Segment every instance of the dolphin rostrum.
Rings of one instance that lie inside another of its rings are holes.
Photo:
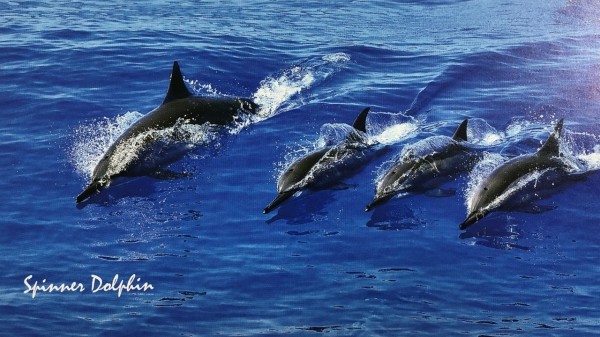
[[[351,131],[341,143],[321,148],[302,157],[293,162],[281,175],[278,180],[277,186],[278,196],[264,209],[263,213],[267,214],[293,195],[297,192],[306,188],[313,188],[322,187],[336,182],[344,175],[356,168],[367,159],[369,151],[374,144],[369,144],[366,132],[366,119],[370,108],[365,108],[358,116],[353,123]]]
[[[92,181],[76,199],[77,203],[81,202],[110,185],[111,181],[116,177],[140,175],[139,167],[144,164],[144,153],[154,146],[160,146],[160,140],[152,132],[168,129],[180,124],[191,124],[200,125],[208,123],[212,125],[227,125],[232,124],[243,115],[255,114],[259,107],[249,99],[240,98],[195,96],[187,88],[177,62],[175,60],[167,93],[162,103],[156,108],[142,117],[130,126],[109,148],[93,170]],[[134,155],[123,155],[126,153],[134,153]],[[152,167],[156,170],[160,167]]]
[[[435,136],[427,138],[404,148],[398,162],[394,163],[383,175],[377,184],[375,197],[371,203],[366,206],[365,210],[369,211],[378,205],[385,203],[399,193],[422,190],[438,185],[443,181],[450,179],[452,175],[469,170],[473,167],[479,156],[479,152],[463,144],[467,141],[467,129],[468,119],[465,119],[458,127],[452,137],[444,136]],[[420,153],[416,153],[415,149],[422,149]]]
[[[489,213],[505,204],[513,191],[519,189],[519,184],[525,177],[535,173],[541,173],[554,172],[560,175],[566,175],[569,171],[569,166],[563,158],[559,150],[559,139],[563,124],[563,119],[560,119],[557,124],[554,130],[546,141],[538,151],[532,154],[527,154],[518,156],[507,161],[494,169],[488,177],[478,184],[473,195],[468,203],[468,216],[459,226],[460,229],[465,229],[480,220]]]

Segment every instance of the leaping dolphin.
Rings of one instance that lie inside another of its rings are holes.
[[[163,130],[174,126],[178,123],[201,125],[207,123],[215,125],[230,125],[243,114],[255,114],[259,107],[249,99],[239,98],[209,97],[195,96],[187,88],[177,62],[174,61],[169,86],[165,98],[159,106],[142,117],[129,127],[109,148],[93,170],[92,181],[76,199],[77,204],[110,185],[111,181],[116,177],[138,175],[136,168],[144,163],[143,152],[158,144],[157,137],[143,137],[146,133],[157,130]],[[122,156],[128,150],[138,154],[131,156]]]
[[[368,158],[367,153],[375,144],[368,143],[366,132],[366,119],[370,108],[365,108],[358,116],[355,120],[352,126],[353,130],[349,133],[344,141],[338,144],[321,148],[302,157],[292,163],[283,173],[278,180],[277,186],[278,196],[264,209],[263,213],[267,214],[293,195],[297,192],[306,188],[312,188],[319,187],[336,182],[345,174],[356,168]]]
[[[450,179],[455,174],[470,170],[477,161],[480,152],[468,147],[464,144],[467,140],[467,129],[468,119],[465,119],[458,127],[452,137],[442,136],[435,136],[427,138],[404,148],[400,160],[392,165],[384,174],[377,184],[375,197],[371,203],[366,206],[365,210],[369,211],[378,205],[385,203],[399,193],[422,190],[438,185],[441,181]],[[427,152],[423,153],[414,153],[414,148],[425,148]]]
[[[468,203],[468,216],[459,226],[460,229],[465,229],[480,220],[489,213],[503,205],[507,200],[508,195],[513,188],[518,188],[518,183],[526,176],[538,172],[543,173],[554,172],[560,175],[568,174],[569,170],[569,165],[561,158],[561,154],[559,150],[559,139],[563,124],[563,119],[560,119],[554,130],[546,141],[538,151],[532,154],[526,154],[511,159],[494,169],[489,176],[482,181],[476,188],[474,194]]]

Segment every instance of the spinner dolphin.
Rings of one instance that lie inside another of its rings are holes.
[[[315,188],[336,182],[349,172],[358,167],[369,158],[368,153],[374,144],[369,144],[366,132],[366,118],[370,109],[366,107],[358,116],[353,123],[351,132],[346,136],[345,140],[337,144],[318,149],[294,161],[281,175],[278,180],[277,186],[278,196],[264,209],[263,213],[267,214],[297,192],[309,188]]]
[[[468,208],[468,217],[459,225],[460,229],[465,229],[480,220],[488,214],[502,206],[506,201],[506,194],[517,187],[519,182],[527,176],[536,172],[545,174],[556,173],[560,176],[568,175],[569,171],[569,166],[562,158],[559,147],[559,139],[563,126],[562,118],[556,125],[554,130],[546,141],[538,151],[534,153],[518,156],[507,161],[493,170],[475,189],[474,194],[469,201]]]
[[[466,118],[458,127],[452,137],[444,136],[435,136],[427,138],[404,148],[399,160],[392,165],[381,177],[377,183],[375,196],[371,203],[366,206],[365,210],[369,211],[376,206],[384,203],[400,193],[423,190],[437,186],[443,181],[449,179],[454,175],[471,169],[479,158],[480,152],[466,145],[468,120]],[[426,149],[420,153],[413,152],[416,147]]]
[[[177,61],[173,65],[169,86],[165,98],[159,106],[142,117],[130,126],[109,148],[94,168],[91,181],[81,194],[76,197],[77,203],[81,202],[110,185],[113,179],[120,177],[140,175],[139,165],[144,165],[144,153],[158,143],[157,137],[145,136],[153,131],[162,130],[173,127],[178,123],[200,125],[208,123],[214,125],[228,125],[233,123],[244,114],[255,114],[259,107],[249,99],[222,97],[206,97],[193,95],[187,88]],[[134,152],[138,155],[128,156],[122,156],[125,151]],[[169,158],[163,158],[163,162],[173,161]],[[141,173],[148,172],[148,168]],[[161,167],[152,167],[156,169]]]

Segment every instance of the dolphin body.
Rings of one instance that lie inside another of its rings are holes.
[[[538,151],[532,154],[526,154],[511,159],[494,169],[488,177],[486,178],[476,187],[475,192],[468,205],[468,216],[459,226],[460,229],[465,229],[480,220],[489,213],[505,204],[508,201],[501,197],[515,188],[519,188],[518,183],[526,176],[538,172],[548,176],[551,173],[556,173],[560,176],[568,175],[569,169],[569,165],[562,159],[559,150],[559,139],[563,124],[563,119],[560,119],[554,130],[546,141]]]
[[[144,155],[148,153],[152,147],[160,146],[160,140],[150,134],[154,131],[164,130],[175,126],[179,123],[201,125],[207,123],[214,125],[227,125],[231,124],[244,114],[249,115],[257,112],[258,106],[250,100],[242,98],[223,98],[194,96],[185,85],[178,63],[174,61],[168,91],[162,103],[156,108],[142,117],[129,127],[109,148],[93,170],[92,181],[76,199],[77,203],[81,202],[110,185],[111,181],[117,177],[141,175],[142,171],[148,171],[139,168],[146,165]],[[138,155],[122,156],[126,150],[132,150]],[[163,163],[173,162],[177,158],[162,158]],[[158,153],[168,157],[167,150],[161,149]],[[159,169],[155,165],[152,169]]]
[[[468,121],[466,118],[458,127],[452,137],[442,136],[434,136],[418,142],[432,148],[428,153],[418,155],[406,147],[400,160],[387,170],[377,185],[375,196],[372,202],[366,206],[365,210],[369,211],[378,205],[385,203],[399,193],[422,190],[437,185],[442,181],[451,178],[453,174],[463,172],[471,169],[479,157],[480,153],[464,145],[467,140],[467,127]]]
[[[274,209],[297,192],[306,188],[316,188],[325,186],[334,183],[340,179],[343,175],[356,168],[368,158],[367,153],[374,144],[367,144],[366,127],[366,119],[370,108],[365,108],[358,116],[352,125],[353,129],[349,134],[344,141],[338,144],[321,148],[302,157],[292,163],[278,179],[277,187],[278,195],[263,211],[265,215]]]

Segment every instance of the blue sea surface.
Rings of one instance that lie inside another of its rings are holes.
[[[0,230],[0,336],[600,336],[600,234],[600,174],[600,6],[593,0],[258,1],[12,1],[0,2]],[[74,199],[88,183],[94,166],[109,146],[129,125],[163,101],[173,61],[178,60],[188,86],[198,95],[249,97],[261,106],[261,116],[213,133],[195,129],[196,146],[168,169],[182,173],[178,178],[160,179],[150,176],[126,179],[77,206]],[[541,203],[545,212],[496,211],[464,232],[459,229],[475,184],[506,158],[536,151],[561,117],[566,121],[561,150],[579,162],[582,178],[550,193]],[[373,198],[377,178],[405,146],[434,135],[451,135],[464,118],[469,118],[469,141],[489,150],[482,164],[443,187],[457,192],[446,198],[423,192],[397,198],[367,214],[363,208]],[[372,107],[366,126],[369,137],[387,149],[333,188],[301,192],[267,215],[261,211],[276,195],[277,177],[292,160],[334,139],[342,123],[349,125],[364,107]],[[81,283],[84,290],[29,293],[24,280],[41,285]],[[111,290],[114,277],[126,284],[152,284],[152,289]],[[93,275],[100,277],[110,290],[92,288]]]

